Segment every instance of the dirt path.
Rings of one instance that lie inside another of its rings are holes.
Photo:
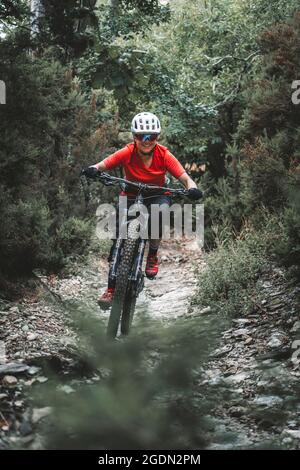
[[[138,317],[140,312],[152,319],[167,322],[185,314],[189,308],[190,300],[196,288],[195,268],[204,268],[205,264],[196,240],[172,240],[163,242],[160,251],[160,264],[158,276],[152,282],[145,277],[145,287],[138,299],[136,308],[135,317]],[[97,305],[96,300],[99,294],[106,289],[108,268],[106,260],[99,260],[94,256],[78,276],[73,276],[68,279],[56,280],[49,285],[49,280],[44,279],[48,286],[64,301],[81,301],[86,303],[93,314],[107,321],[109,315],[109,311],[102,311]]]
[[[279,270],[259,280],[258,285],[264,299],[259,309],[248,317],[231,320],[218,318],[190,306],[190,300],[196,289],[197,283],[196,269],[205,269],[205,263],[196,243],[192,240],[164,242],[160,251],[161,261],[159,273],[155,280],[145,282],[145,289],[138,300],[132,334],[142,331],[141,318],[154,328],[171,325],[177,320],[189,322],[209,337],[217,321],[219,324],[215,349],[211,352],[209,360],[198,365],[193,388],[194,393],[211,402],[208,418],[210,429],[210,449],[235,449],[252,447],[299,448],[300,437],[299,367],[291,362],[291,339],[296,339],[300,328],[294,298],[299,292],[285,282],[283,273]],[[14,444],[20,447],[40,448],[35,436],[35,425],[51,412],[46,407],[33,409],[26,397],[32,389],[48,381],[46,367],[50,365],[58,370],[67,369],[72,366],[78,337],[73,325],[75,313],[99,319],[105,329],[109,313],[100,310],[96,302],[99,293],[107,286],[107,262],[91,254],[87,265],[79,268],[77,274],[65,278],[49,277],[40,278],[40,288],[17,304],[2,304],[0,348],[0,448],[7,448]],[[160,353],[156,351],[156,362]]]

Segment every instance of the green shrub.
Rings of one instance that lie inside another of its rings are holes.
[[[284,209],[282,218],[283,226],[283,236],[276,249],[276,252],[282,262],[287,266],[292,267],[293,274],[300,278],[300,193],[299,184],[294,186],[289,191],[289,205]]]
[[[253,292],[258,276],[268,268],[275,247],[282,236],[282,225],[275,218],[260,214],[260,220],[264,219],[264,227],[259,230],[255,229],[250,225],[249,227],[245,226],[241,233],[236,240],[232,240],[225,244],[221,244],[212,252],[207,255],[207,267],[204,272],[200,272],[198,290],[193,301],[193,303],[203,307],[209,306],[218,313],[228,314],[234,316],[242,316],[251,310],[254,301]]]
[[[51,219],[49,209],[44,198],[31,198],[26,201],[12,201],[12,197],[4,199],[4,192],[1,195],[0,207],[2,218],[0,228],[0,237],[1,243],[0,247],[1,269],[10,274],[22,274],[30,271],[47,260],[53,247],[53,242],[49,237],[49,230],[51,223]]]
[[[92,217],[93,205],[86,209],[79,177],[81,168],[101,159],[101,152],[112,147],[118,131],[116,122],[98,122],[99,106],[96,110],[95,99],[80,89],[80,81],[74,78],[72,69],[63,65],[55,59],[51,48],[34,59],[30,54],[15,50],[13,44],[8,39],[0,42],[1,63],[0,68],[1,79],[5,80],[7,89],[7,105],[0,107],[0,127],[1,137],[0,160],[0,204],[1,216],[0,239],[1,276],[11,276],[20,274],[29,275],[34,268],[49,269],[60,269],[72,255],[85,253],[93,225],[87,220]],[[103,95],[102,107],[106,107],[106,96]],[[101,188],[101,197],[106,199],[106,192]]]

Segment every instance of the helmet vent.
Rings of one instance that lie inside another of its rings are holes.
[[[155,133],[160,134],[161,132],[161,128],[159,119],[153,113],[147,112],[144,112],[137,114],[133,119],[131,127],[131,131],[134,133],[145,133],[146,131],[150,133]]]

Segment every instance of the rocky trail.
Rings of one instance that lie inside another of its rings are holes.
[[[157,329],[171,325],[178,321],[191,326],[197,322],[197,327],[208,334],[217,326],[212,350],[204,364],[199,364],[195,373],[194,390],[203,399],[211,400],[208,417],[208,448],[217,449],[261,448],[300,448],[300,406],[299,385],[300,371],[297,359],[297,341],[300,337],[299,304],[299,289],[285,279],[284,272],[275,267],[257,281],[257,287],[261,294],[261,301],[256,310],[245,318],[228,319],[215,317],[211,310],[190,306],[190,301],[197,288],[195,269],[205,269],[205,262],[194,240],[164,242],[160,252],[161,262],[159,274],[155,281],[146,281],[145,288],[138,301],[133,326],[133,334],[147,334],[145,328]],[[73,383],[68,378],[81,373],[78,367],[78,354],[76,350],[79,338],[74,322],[74,316],[82,313],[98,320],[105,327],[109,314],[100,310],[96,303],[96,298],[106,285],[107,267],[106,261],[91,254],[87,264],[78,268],[77,273],[64,278],[38,276],[35,290],[17,303],[0,302],[0,448],[43,448],[43,442],[38,435],[37,427],[53,412],[46,402],[40,407],[30,398],[32,393],[52,380],[50,372],[56,371],[64,378],[59,386],[65,394],[72,393]],[[102,377],[100,371],[83,380],[97,383]],[[159,351],[153,345],[155,361],[159,361]]]

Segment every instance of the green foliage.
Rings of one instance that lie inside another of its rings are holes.
[[[236,240],[228,240],[227,243],[222,243],[211,253],[207,255],[207,268],[199,277],[199,288],[194,300],[195,304],[199,304],[202,307],[210,306],[214,312],[234,316],[243,316],[248,314],[255,305],[255,283],[261,273],[268,269],[270,262],[270,257],[281,238],[283,233],[281,225],[275,217],[270,217],[268,213],[260,213],[260,220],[264,220],[264,226],[259,230],[250,225],[242,230]]]
[[[94,33],[97,29],[96,0],[62,0],[58,2],[54,0],[42,0],[43,8],[38,19],[39,34],[35,41],[38,48],[46,48],[50,45],[55,45],[62,49],[65,53],[60,57],[64,60],[68,60],[73,57],[79,57],[87,48],[92,46],[94,42]]]
[[[234,187],[235,185],[234,178],[229,176],[226,178],[220,178],[214,185],[211,181],[206,181],[206,185],[213,185],[213,191],[205,199],[205,223],[206,227],[205,232],[205,242],[206,248],[213,248],[219,243],[233,238],[234,234],[238,233],[242,226],[243,218],[245,214],[245,207],[238,192]]]
[[[13,200],[9,193],[2,188],[1,195],[0,208],[2,223],[0,229],[1,251],[1,269],[2,273],[18,272],[20,274],[29,272],[38,265],[47,263],[51,254],[51,240],[49,240],[49,232],[51,224],[51,219],[47,204],[44,198],[36,199],[29,195],[26,201],[18,200]]]
[[[134,38],[135,33],[140,33],[144,35],[146,30],[150,30],[152,25],[167,22],[170,18],[170,9],[168,5],[164,6],[160,4],[158,0],[112,0],[110,8],[103,23],[104,28],[108,34],[112,34],[115,36],[122,36],[126,38]]]
[[[17,20],[21,20],[29,13],[27,4],[22,0],[2,0],[0,7],[0,19],[11,24],[12,23]]]
[[[1,117],[0,182],[2,193],[1,203],[2,223],[0,234],[1,275],[21,273],[28,274],[34,267],[58,269],[64,264],[69,256],[85,251],[89,243],[90,223],[84,218],[90,215],[85,212],[83,195],[80,185],[79,176],[81,168],[99,159],[99,153],[110,146],[116,132],[114,124],[110,123],[97,125],[97,115],[88,95],[82,92],[79,83],[73,77],[71,71],[52,58],[51,49],[42,57],[33,59],[27,54],[16,52],[7,38],[1,45],[2,60],[0,75],[5,80],[7,89],[7,104],[0,108]],[[14,55],[13,64],[10,55]]]
[[[80,336],[80,348],[79,356],[86,375],[91,374],[88,381],[82,379],[70,384],[75,392],[67,395],[57,385],[59,378],[53,381],[53,391],[47,384],[47,390],[42,391],[37,407],[52,406],[54,411],[50,425],[46,429],[47,435],[46,448],[93,449],[183,449],[203,448],[207,440],[205,433],[206,429],[204,417],[213,403],[212,397],[204,396],[205,392],[199,384],[201,377],[199,367],[208,357],[218,336],[220,322],[214,318],[209,329],[201,328],[197,321],[177,321],[170,327],[162,328],[156,323],[149,325],[146,319],[140,319],[138,328],[125,341],[107,342],[99,318],[92,320],[90,308],[73,303],[72,310]]]
[[[62,223],[57,229],[53,239],[55,249],[49,259],[48,266],[53,267],[62,266],[71,257],[74,259],[78,255],[86,254],[89,247],[92,229],[91,221],[78,218],[73,216],[66,219]]]
[[[186,2],[175,1],[164,7],[156,0],[117,0],[104,2],[68,0],[57,2],[45,0],[39,35],[29,35],[30,18],[26,2],[1,2],[0,15],[8,29],[7,36],[2,41],[0,75],[7,83],[8,105],[1,110],[2,144],[0,152],[0,182],[11,201],[21,200],[30,206],[32,200],[39,198],[50,220],[48,233],[58,241],[49,245],[49,252],[55,252],[58,260],[64,257],[63,252],[70,253],[73,241],[78,253],[78,240],[72,230],[84,237],[84,228],[73,221],[85,216],[77,181],[77,172],[81,166],[98,159],[96,149],[107,153],[119,146],[117,135],[118,126],[128,128],[128,122],[136,112],[146,108],[161,115],[164,132],[164,141],[185,165],[206,163],[207,170],[202,185],[212,191],[206,201],[206,244],[212,247],[237,235],[248,217],[257,218],[262,206],[272,211],[287,209],[284,225],[286,244],[281,254],[287,261],[289,246],[298,246],[297,231],[291,231],[297,212],[291,204],[289,185],[299,163],[300,125],[298,109],[291,101],[291,82],[300,74],[299,15],[291,19],[298,6],[297,0],[258,0],[254,2],[234,1],[190,1],[187,9]],[[28,48],[35,49],[34,55],[23,54]],[[65,214],[74,219],[68,225]],[[91,86],[95,89],[89,104]],[[100,199],[108,194],[100,190]]]
[[[291,87],[292,81],[300,74],[299,49],[300,25],[300,17],[297,13],[292,20],[287,23],[277,25],[263,33],[259,39],[262,56],[261,66],[257,68],[255,79],[248,82],[243,93],[246,107],[236,133],[235,138],[236,146],[228,149],[228,155],[231,160],[229,167],[235,174],[235,185],[231,186],[233,193],[238,187],[238,196],[243,208],[243,216],[249,216],[255,214],[258,208],[262,206],[278,214],[284,211],[283,224],[285,228],[281,248],[277,253],[290,265],[293,259],[296,266],[299,262],[298,252],[299,236],[296,220],[297,216],[297,198],[295,190],[298,184],[299,152],[299,135],[300,123],[297,108],[292,102],[291,97],[292,92]]]
[[[296,176],[294,184],[290,185],[289,190],[289,206],[283,210],[283,223],[284,231],[282,239],[277,247],[276,252],[282,261],[287,265],[292,267],[293,274],[300,278],[300,200],[299,179],[299,175]]]
[[[144,44],[144,36],[145,30],[149,30],[154,23],[166,22],[169,18],[169,8],[160,6],[157,1],[142,2],[138,1],[115,1],[111,6],[105,5],[99,6],[98,25],[97,33],[94,37],[94,46],[86,51],[76,64],[77,71],[87,87],[100,88],[104,87],[112,91],[116,100],[124,126],[128,126],[128,121],[124,116],[133,115],[140,105],[148,105],[153,98],[153,93],[160,77],[163,73],[164,67],[153,62],[153,55],[154,51],[150,42]]]

